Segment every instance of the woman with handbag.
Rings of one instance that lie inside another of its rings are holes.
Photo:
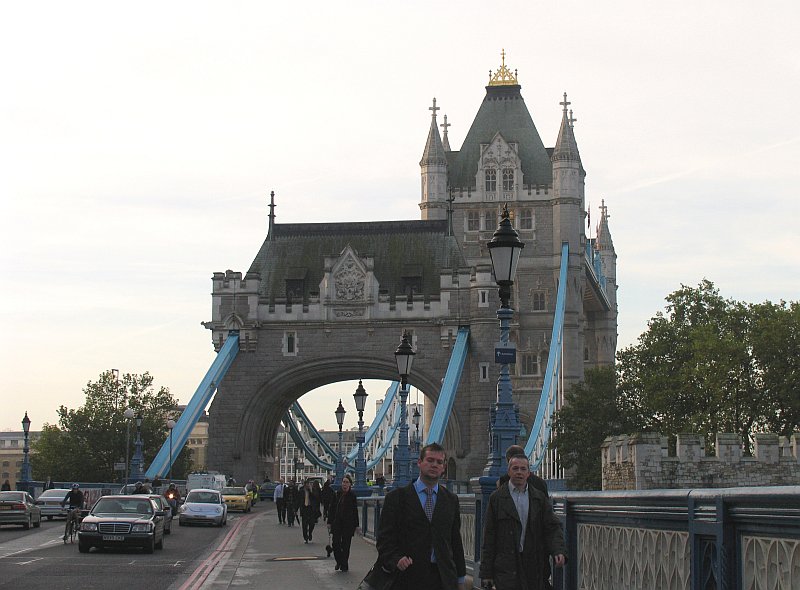
[[[331,531],[334,556],[336,560],[335,570],[348,572],[351,542],[356,530],[359,526],[358,506],[355,494],[352,490],[352,480],[349,475],[344,475],[341,484],[341,489],[337,492],[334,500],[330,507],[328,515],[328,525]]]

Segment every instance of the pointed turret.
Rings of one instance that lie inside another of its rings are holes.
[[[561,160],[574,161],[580,163],[580,156],[574,134],[573,124],[577,120],[572,117],[572,112],[570,109],[568,117],[567,107],[570,103],[567,100],[567,95],[565,91],[564,96],[564,101],[559,104],[563,105],[562,120],[560,130],[552,156],[552,162]]]
[[[444,146],[439,133],[436,116],[436,112],[441,108],[436,106],[436,101],[433,97],[433,106],[428,108],[432,111],[431,125],[422,158],[420,162],[422,182],[422,199],[420,205],[423,220],[428,219],[446,219],[447,213],[446,199],[447,195],[447,160]]]
[[[440,125],[443,129],[442,143],[445,151],[447,152],[451,151],[451,150],[448,138],[448,127],[452,125],[447,122],[447,116],[446,114],[443,116],[444,122]]]
[[[582,234],[584,203],[584,180],[585,176],[574,135],[573,124],[575,120],[567,109],[570,104],[565,91],[561,104],[563,108],[561,125],[556,143],[551,156],[553,175],[553,187],[557,201],[553,208],[554,221],[553,248],[559,247],[563,241],[570,241],[570,250],[581,251],[578,236]]]

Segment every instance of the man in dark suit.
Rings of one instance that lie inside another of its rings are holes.
[[[418,461],[420,478],[407,486],[393,490],[386,495],[377,534],[378,561],[387,570],[397,572],[398,579],[392,590],[465,590],[466,567],[460,529],[460,513],[458,497],[438,483],[445,470],[446,460],[445,449],[436,443],[422,447]]]

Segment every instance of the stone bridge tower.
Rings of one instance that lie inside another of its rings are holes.
[[[562,376],[566,385],[582,379],[585,368],[613,363],[616,345],[616,259],[604,207],[601,221],[602,239],[587,241],[585,234],[584,170],[575,140],[572,115],[564,94],[561,127],[554,148],[545,148],[522,97],[516,74],[505,65],[505,53],[501,67],[490,79],[485,97],[459,151],[450,150],[447,117],[440,136],[435,98],[421,162],[421,221],[275,224],[274,200],[270,203],[269,233],[247,272],[214,273],[212,321],[206,322],[218,350],[230,329],[240,330],[240,352],[220,386],[209,412],[209,466],[242,479],[268,470],[278,425],[287,408],[306,392],[325,384],[352,379],[396,379],[394,351],[404,329],[411,334],[417,354],[410,382],[428,396],[425,415],[431,416],[459,326],[470,327],[469,351],[444,442],[457,470],[448,476],[461,480],[480,473],[487,459],[489,409],[495,398],[498,369],[493,361],[499,329],[495,313],[499,304],[487,247],[505,202],[513,213],[513,223],[525,243],[511,300],[515,313],[511,335],[517,346],[517,362],[512,371],[514,398],[526,429],[532,426],[541,390],[555,308],[561,244],[570,244]],[[555,465],[547,465],[545,476],[559,476]]]

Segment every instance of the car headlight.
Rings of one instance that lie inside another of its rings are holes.
[[[186,507],[185,505],[181,505],[178,509],[178,513],[183,513],[186,511]]]
[[[132,532],[137,533],[146,533],[151,531],[152,525],[151,523],[147,523],[145,524],[135,524],[132,528]]]
[[[87,523],[83,522],[85,523],[81,523],[81,530],[86,531],[96,531],[97,529],[97,524],[95,523]]]
[[[223,511],[223,507],[221,506],[217,506],[215,507],[215,511],[217,514],[221,514]]]

